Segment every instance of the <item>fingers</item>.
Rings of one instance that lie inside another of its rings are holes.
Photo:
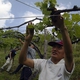
[[[34,33],[34,28],[28,28],[28,26],[26,26],[26,35],[33,35]]]
[[[55,21],[52,22],[55,27],[57,28],[61,28],[62,25],[64,25],[64,18],[60,15],[58,15],[55,20],[57,21],[53,22]]]
[[[64,18],[60,15],[57,15],[55,19],[56,22],[52,22],[55,24],[55,23],[59,23],[60,20],[60,23],[63,19]]]

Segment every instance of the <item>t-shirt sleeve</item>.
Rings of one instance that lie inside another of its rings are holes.
[[[41,65],[44,59],[33,59],[34,63],[34,70],[38,70],[39,72],[41,69]]]
[[[74,62],[73,68],[71,72],[67,71],[66,67],[64,65],[64,77],[65,77],[67,78],[65,79],[70,78],[70,76],[71,76],[73,72],[75,67],[75,63]]]

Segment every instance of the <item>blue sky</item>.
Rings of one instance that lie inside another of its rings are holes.
[[[28,18],[14,19],[0,19],[0,28],[7,27],[12,27],[17,26],[25,22],[33,19],[37,16],[40,16],[44,15],[40,12],[42,11],[36,10],[39,9],[34,5],[35,2],[41,1],[43,0],[0,0],[0,18],[10,18],[21,17],[25,17],[36,16],[32,18]],[[57,0],[57,1],[60,6],[57,8],[60,9],[73,8],[74,5],[78,5],[76,6],[80,7],[80,0]],[[20,30],[18,31],[25,32],[25,27],[26,25],[22,26],[18,29]],[[23,4],[18,1],[20,1],[24,3],[28,4],[38,9],[33,8]],[[40,21],[36,21],[34,23],[38,22]],[[80,15],[80,12],[78,12],[79,13]],[[38,17],[41,18],[43,17]]]

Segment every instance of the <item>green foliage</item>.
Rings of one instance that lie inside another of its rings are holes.
[[[41,23],[37,23],[35,26],[35,30],[36,32],[40,31],[44,31],[42,30],[46,27],[43,25],[43,22],[39,22]]]
[[[38,30],[42,30],[41,31],[47,26],[48,26],[52,25],[51,21],[49,17],[49,16],[51,12],[52,11],[48,11],[47,8],[52,8],[57,6],[57,1],[55,0],[43,0],[43,2],[37,2],[34,4],[38,7],[39,7],[42,12],[43,15],[44,13],[44,16],[42,20],[43,21],[39,23],[35,26],[37,26],[36,31]],[[79,39],[80,31],[79,33],[80,29],[80,19],[79,21],[80,14],[72,14],[65,12],[67,13],[65,13],[61,16],[64,16],[65,20],[65,25],[67,26],[70,36],[71,40],[73,41],[77,39],[78,37]],[[61,39],[61,36],[60,31],[53,29],[52,32],[53,34],[53,31],[57,33],[57,37]]]
[[[53,2],[56,0],[43,0],[43,2],[36,2],[35,5],[40,8],[40,9],[44,15],[49,15],[50,13],[51,12],[47,10],[49,3],[51,2],[53,5],[57,3]]]
[[[80,78],[80,74],[79,76],[80,72],[80,63],[79,65],[80,61],[80,44],[74,44],[73,47],[73,52],[75,53],[73,53],[75,65],[75,68],[70,80],[79,80]]]
[[[60,30],[55,30],[55,28],[53,28],[52,31],[52,33],[55,32],[57,36],[58,39],[62,39],[62,34],[61,36]],[[55,38],[54,37],[54,39],[55,39]]]
[[[40,10],[42,11],[42,14],[44,14],[44,17],[43,17],[42,22],[39,23],[34,26],[37,26],[35,27],[36,28],[36,32],[37,30],[41,30],[42,31],[46,26],[49,26],[53,24],[51,23],[51,19],[49,18],[49,15],[50,15],[51,11],[48,11],[48,9],[49,7],[53,6],[54,8],[57,2],[56,2],[56,0],[43,0],[43,2],[36,2],[35,5],[40,8]],[[37,28],[36,27],[37,27]]]
[[[65,20],[65,24],[67,27],[71,40],[74,41],[79,38],[80,38],[80,19],[79,21],[80,14],[73,14],[65,13],[61,16],[63,16]],[[54,29],[53,27],[52,32],[56,32],[58,38],[61,39],[61,35],[60,30],[55,30],[55,27]]]
[[[66,13],[63,15],[65,18],[65,24],[67,27],[72,41],[73,41],[78,38],[79,38],[80,34],[80,19],[79,21],[80,14],[72,14]]]
[[[21,35],[22,36],[20,33],[12,30],[9,30],[5,31],[1,31],[0,36],[0,47],[4,47],[4,48],[9,47],[13,48],[12,47],[20,45],[19,41],[17,40],[20,36],[22,39]]]
[[[34,25],[32,24],[28,24],[27,28],[28,27],[30,29],[34,29]]]

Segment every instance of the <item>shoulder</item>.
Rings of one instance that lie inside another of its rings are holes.
[[[46,59],[33,59],[34,62],[41,62],[48,61]]]
[[[46,65],[44,64],[48,61],[45,59],[33,59],[34,63],[34,65],[38,65],[38,66],[42,65]]]
[[[44,65],[45,65],[46,61],[46,59],[33,59],[34,63],[34,69],[41,69],[41,66]]]

